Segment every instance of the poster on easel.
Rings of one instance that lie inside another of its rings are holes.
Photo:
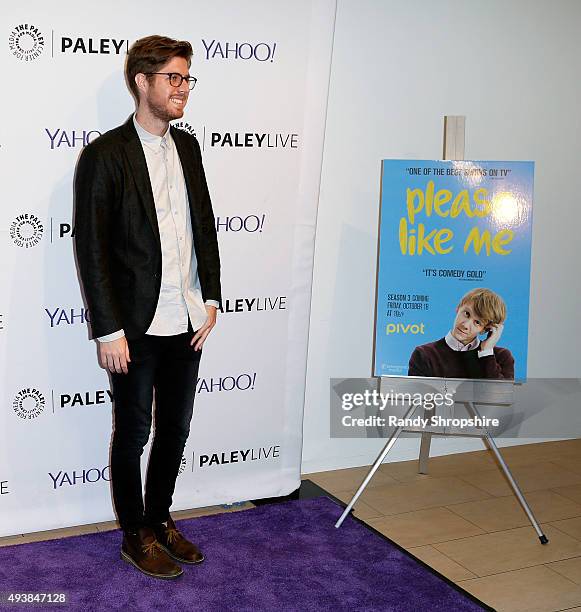
[[[374,365],[374,376],[412,376],[449,378],[526,380],[527,360],[534,161],[469,161],[383,160],[382,165]]]

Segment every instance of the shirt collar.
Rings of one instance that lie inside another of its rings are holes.
[[[472,350],[476,348],[480,345],[480,341],[477,336],[470,344],[465,345],[455,338],[450,331],[446,334],[445,339],[447,345],[453,350],[462,352]]]
[[[167,130],[162,137],[151,133],[144,128],[137,122],[136,117],[134,112],[133,117],[133,122],[138,135],[142,143],[148,145],[154,149],[154,150],[158,150],[160,146],[163,139],[168,140],[169,138],[169,133],[170,129],[169,124]]]

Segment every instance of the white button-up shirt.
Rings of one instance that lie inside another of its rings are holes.
[[[466,345],[463,344],[453,336],[451,331],[445,335],[445,340],[448,346],[455,351],[459,351],[462,352],[472,350],[479,347],[481,343],[477,336],[473,341]],[[478,351],[478,357],[481,358],[487,356],[494,355],[493,349],[486,349]]]
[[[188,197],[181,162],[169,128],[163,136],[158,136],[147,131],[138,123],[134,114],[133,121],[143,148],[151,184],[160,236],[162,255],[162,272],[160,293],[154,317],[146,333],[152,335],[168,336],[186,332],[188,328],[188,316],[195,331],[206,322],[207,314],[202,297],[197,268],[197,261],[193,244],[193,237]],[[123,329],[98,339],[102,341],[111,341],[124,335]],[[218,307],[218,302],[208,300],[206,304]]]

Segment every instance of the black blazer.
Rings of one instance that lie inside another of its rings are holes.
[[[161,243],[150,179],[141,143],[131,117],[125,124],[103,134],[85,147],[78,161],[74,183],[75,201],[75,242],[78,266],[90,316],[93,339],[123,328],[128,339],[136,339],[147,331],[155,313],[160,290],[162,265]],[[220,263],[214,216],[201,159],[200,147],[195,137],[171,126],[171,132],[182,164],[189,201],[194,246],[203,299],[221,302]]]

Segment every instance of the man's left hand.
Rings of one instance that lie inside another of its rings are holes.
[[[206,311],[208,316],[206,321],[202,327],[195,332],[190,344],[194,346],[194,350],[200,351],[207,337],[215,325],[217,318],[217,308],[210,305],[205,305]]]

